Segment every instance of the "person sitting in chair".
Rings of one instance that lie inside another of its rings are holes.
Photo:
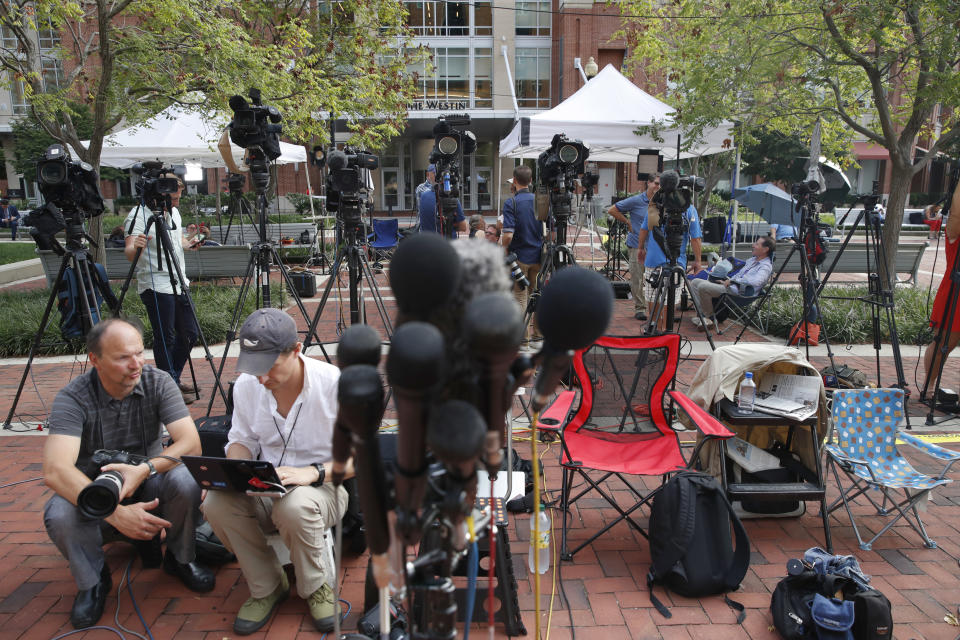
[[[690,281],[692,292],[697,298],[702,314],[706,319],[714,316],[713,300],[728,292],[749,297],[756,295],[768,280],[772,272],[772,254],[776,247],[774,239],[769,236],[761,236],[752,244],[752,256],[738,272],[734,279],[728,278],[716,283],[705,279],[695,279]],[[695,315],[690,321],[701,330],[704,330],[700,318]]]

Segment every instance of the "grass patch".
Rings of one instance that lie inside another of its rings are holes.
[[[826,296],[851,297],[864,297],[869,293],[866,284],[825,287],[820,307],[823,328],[832,343],[841,344],[872,343],[871,305],[857,300],[841,300],[827,299]],[[894,290],[894,317],[900,344],[926,344],[931,340],[926,289],[914,287],[905,287]],[[800,287],[775,287],[768,300],[764,304],[760,314],[766,317],[771,335],[786,338],[794,325],[801,320],[803,300]],[[879,306],[880,316],[881,341],[889,343],[890,339],[885,310]]]
[[[22,242],[0,243],[0,265],[13,263],[37,258],[35,251],[36,245],[32,242]]]
[[[23,292],[0,293],[0,357],[26,356],[29,352],[49,295],[48,288]],[[198,323],[209,345],[225,341],[239,293],[239,286],[222,287],[199,284],[190,289],[197,312]],[[82,341],[64,343],[59,332],[60,315],[54,307],[37,355],[83,354],[85,350]],[[144,343],[147,348],[153,348],[153,335],[144,305],[136,293],[136,286],[132,285],[124,301],[122,314],[139,318],[144,329]],[[248,295],[240,322],[255,309],[255,296],[252,290]],[[271,285],[272,300],[280,299],[285,303],[289,296],[282,286]],[[119,295],[119,286],[113,286],[114,292]]]

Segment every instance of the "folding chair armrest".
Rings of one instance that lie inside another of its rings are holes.
[[[856,464],[866,464],[866,462],[860,459],[853,458],[849,456],[838,446],[832,443],[825,443],[822,448],[827,452],[829,456],[843,463]]]
[[[920,439],[913,435],[900,430],[897,437],[905,443],[926,454],[935,459],[947,462],[943,470],[938,474],[938,478],[944,477],[954,463],[960,459],[960,453]]]
[[[690,398],[680,391],[669,391],[668,393],[673,400],[687,415],[702,434],[707,437],[725,439],[732,437],[734,434],[722,423],[694,402]]]
[[[546,407],[540,414],[536,427],[538,430],[556,432],[560,432],[566,423],[576,395],[576,391],[568,390],[560,393],[551,404]]]

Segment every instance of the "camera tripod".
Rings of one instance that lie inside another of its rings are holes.
[[[712,350],[716,350],[707,321],[700,307],[699,298],[695,295],[687,278],[685,268],[677,262],[677,257],[671,257],[669,265],[661,267],[648,276],[648,281],[656,286],[652,299],[647,301],[652,305],[652,311],[643,332],[644,335],[655,335],[660,333],[659,328],[664,311],[666,311],[665,328],[664,333],[675,333],[676,291],[682,286],[689,299],[693,301],[694,309],[704,329],[705,336]]]
[[[82,316],[81,320],[84,334],[102,319],[99,297],[105,302],[112,313],[118,316],[121,302],[117,300],[109,286],[109,282],[102,278],[88,250],[83,244],[84,239],[94,243],[84,232],[81,225],[68,225],[66,232],[66,248],[54,239],[50,246],[61,258],[61,263],[27,359],[17,390],[2,429],[10,429],[12,421],[34,358],[39,348],[48,325],[53,307],[58,297],[59,285],[63,282],[67,269],[71,268],[76,276],[79,297],[82,303]]]
[[[361,245],[363,235],[360,222],[361,215],[350,216],[345,215],[340,233],[340,240],[320,302],[313,318],[310,322],[304,349],[311,345],[310,338],[317,335],[316,328],[342,267],[346,264],[348,277],[350,313],[350,325],[366,323],[365,307],[363,303],[361,280],[365,277],[373,299],[376,305],[388,339],[392,336],[393,328],[385,305],[373,272]],[[346,207],[341,200],[340,207]]]
[[[572,244],[575,247],[582,232],[586,230],[589,237],[590,249],[590,260],[591,268],[594,268],[594,254],[595,250],[594,238],[601,238],[596,222],[597,218],[604,215],[600,201],[588,192],[579,205],[580,215],[577,233]],[[609,232],[605,266],[600,270],[610,279],[623,280],[624,272],[621,267],[619,254],[611,254],[610,250],[613,239],[613,231],[612,228]],[[622,235],[617,237],[618,244],[622,240]],[[614,264],[610,263],[612,258],[616,259]],[[617,250],[621,247],[617,244]]]
[[[542,293],[542,289],[556,270],[571,265],[577,265],[572,249],[566,245],[566,239],[569,214],[554,214],[555,228],[555,239],[546,241],[541,259],[540,268],[533,291],[530,293],[524,315],[524,327],[526,331],[532,321]]]
[[[255,227],[256,223],[250,203],[243,196],[241,188],[235,188],[232,183],[230,186],[230,194],[228,206],[228,219],[226,229],[221,225],[221,235],[220,242],[226,245],[235,216],[239,221],[238,225],[239,235],[239,243],[244,245],[245,241],[244,235],[245,219],[248,220],[251,227]]]
[[[885,318],[890,338],[897,380],[894,386],[903,390],[908,398],[909,392],[904,371],[895,317],[893,290],[890,285],[892,275],[886,262],[884,248],[880,214],[875,210],[880,198],[876,195],[864,197],[864,208],[858,215],[817,289],[817,295],[825,299],[848,299],[859,300],[868,304],[871,312],[871,326],[873,338],[873,346],[876,354],[877,386],[882,388],[880,359],[881,345],[880,325],[881,317]],[[828,281],[839,259],[864,218],[866,234],[868,289],[868,294],[862,297],[822,296],[822,292]],[[907,429],[911,428],[909,416],[905,410]]]
[[[265,180],[253,181],[257,188],[258,241],[251,246],[247,267],[240,286],[240,290],[236,304],[232,313],[232,317],[219,367],[219,373],[222,374],[231,344],[236,338],[240,327],[245,305],[252,285],[260,283],[255,295],[255,309],[272,307],[270,287],[271,265],[275,263],[278,271],[305,322],[309,322],[309,315],[297,291],[286,267],[281,261],[279,253],[273,242],[267,238],[267,218],[268,198],[266,193],[269,179]],[[304,341],[305,346],[310,344],[310,340],[315,334],[315,325],[310,324]],[[328,363],[332,360],[318,339],[322,353]],[[211,397],[207,410],[207,416],[211,414],[215,398]]]
[[[203,347],[205,358],[211,367],[217,392],[226,402],[226,394],[221,382],[221,376],[213,362],[213,358],[205,337],[197,319],[196,308],[180,263],[174,256],[172,243],[164,216],[166,209],[165,198],[160,197],[153,208],[157,210],[146,216],[147,205],[143,199],[137,212],[133,215],[127,234],[132,234],[137,217],[141,212],[145,216],[144,235],[149,236],[152,227],[157,238],[157,244],[160,250],[157,256],[157,270],[161,276],[165,270],[168,275],[173,295],[185,299],[197,328],[197,336]],[[118,315],[144,249],[138,248],[121,289],[118,306],[114,315]],[[172,345],[167,345],[164,340],[162,326],[158,322],[159,336],[155,335],[154,343],[155,363],[157,348],[163,350],[166,362],[170,365]],[[186,361],[196,388],[196,377],[192,361],[188,354]],[[195,395],[199,399],[199,391],[194,390]],[[148,250],[147,259],[153,259]],[[211,396],[211,403],[216,394],[214,392]]]

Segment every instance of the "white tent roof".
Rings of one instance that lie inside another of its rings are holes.
[[[635,162],[638,149],[658,149],[666,159],[675,159],[678,133],[686,139],[686,134],[673,125],[673,108],[641,90],[611,65],[607,65],[602,71],[571,96],[552,109],[529,117],[521,117],[512,130],[500,143],[500,157],[535,157],[550,146],[551,138],[558,133],[565,133],[569,139],[579,139],[590,147],[590,160],[624,162]],[[733,147],[732,124],[726,122],[715,129],[705,132],[698,146],[682,153],[681,157],[705,155],[729,150]],[[655,124],[659,127],[660,142],[649,134],[637,135],[633,132],[639,127]]]
[[[169,164],[199,164],[206,168],[223,167],[224,163],[217,147],[227,122],[226,118],[205,119],[199,112],[187,110],[178,106],[172,106],[144,123],[112,133],[105,138],[101,158],[101,165],[118,168],[128,168],[137,162],[156,160]],[[281,164],[307,162],[306,148],[297,145],[281,142],[281,156],[275,161]],[[240,165],[243,155],[243,149],[231,143],[234,158]],[[84,141],[86,147],[90,142]]]

